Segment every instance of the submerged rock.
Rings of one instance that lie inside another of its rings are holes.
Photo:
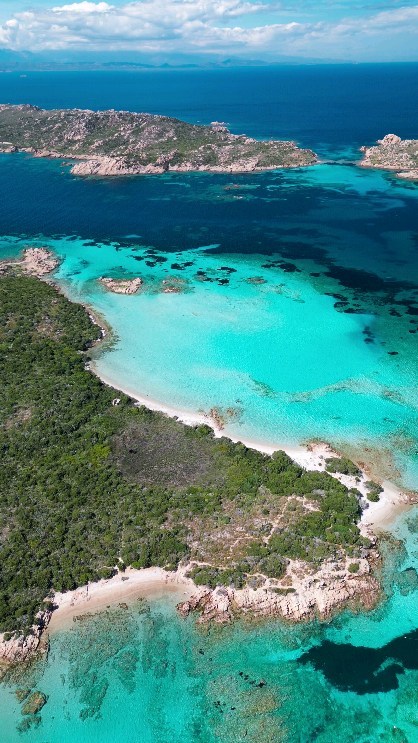
[[[15,695],[19,702],[23,702],[29,695],[31,691],[30,689],[18,689],[15,691]]]
[[[44,707],[47,702],[47,696],[39,691],[35,691],[28,697],[25,703],[22,708],[22,715],[35,715]]]
[[[41,721],[41,717],[38,715],[27,715],[17,726],[17,731],[20,733],[24,733],[32,728],[36,728],[40,725]]]
[[[402,595],[406,595],[418,589],[418,574],[415,568],[411,567],[400,572],[398,578],[398,584]]]

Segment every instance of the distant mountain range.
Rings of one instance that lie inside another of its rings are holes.
[[[200,56],[182,55],[171,56],[169,60],[161,56],[146,57],[137,53],[127,52],[91,52],[55,51],[38,53],[26,52],[18,52],[6,49],[0,49],[0,72],[20,71],[24,72],[29,71],[55,70],[59,71],[82,70],[187,69],[219,69],[237,67],[257,67],[284,64],[294,65],[311,64],[338,63],[340,60],[310,58],[286,56],[278,56],[273,59],[249,59],[237,57],[224,58],[217,56],[204,57]]]

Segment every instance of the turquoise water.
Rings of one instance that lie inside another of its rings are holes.
[[[231,192],[228,179],[174,178],[151,182],[148,204],[169,189],[171,207],[202,209],[202,204],[246,202],[284,199],[297,188],[307,194],[320,187],[324,199],[370,199],[374,212],[391,213],[382,256],[377,264],[372,235],[363,235],[356,258],[344,248],[353,232],[341,227],[341,213],[325,228],[334,247],[332,264],[322,255],[308,256],[279,252],[226,252],[210,230],[199,233],[180,251],[181,238],[163,249],[145,241],[139,232],[103,239],[64,235],[7,235],[0,241],[2,255],[17,255],[26,244],[47,245],[63,260],[53,279],[75,300],[88,303],[108,321],[116,333],[114,345],[94,359],[99,373],[132,392],[190,411],[233,408],[225,430],[236,436],[267,443],[296,443],[317,435],[338,444],[373,447],[378,462],[393,453],[402,480],[416,487],[416,347],[411,280],[411,230],[393,232],[393,214],[408,209],[417,192],[382,175],[346,167],[322,166],[306,173],[264,177],[262,196],[258,179],[248,178]],[[233,627],[202,629],[176,616],[174,596],[114,608],[52,636],[49,658],[0,687],[1,742],[60,743],[186,742],[238,741],[302,743],[306,741],[369,743],[418,740],[417,518],[410,512],[391,528],[398,545],[390,543],[385,550],[383,585],[388,598],[371,614],[345,614],[328,623],[292,627],[276,621],[257,625],[238,623]],[[29,731],[22,732],[23,717],[14,691],[23,687],[37,688],[48,695],[48,702]],[[136,296],[122,296],[106,291],[97,280],[102,275],[120,278],[141,275],[145,286]],[[337,273],[357,263],[363,273],[343,278]],[[60,169],[44,162],[40,169],[53,181]],[[389,292],[384,279],[391,268],[396,286]],[[164,281],[178,285],[182,292],[166,294]],[[308,219],[319,228],[318,202]],[[32,161],[17,161],[24,173],[30,172]]]
[[[53,635],[48,659],[0,688],[1,729],[0,740],[14,743],[23,739],[31,743],[80,743],[173,742],[200,743],[249,741],[267,743],[313,741],[332,743],[338,739],[351,743],[412,742],[418,740],[418,656],[417,577],[412,569],[418,567],[416,544],[417,519],[408,514],[400,519],[393,532],[404,541],[404,550],[391,551],[392,559],[387,561],[384,578],[390,598],[370,615],[344,615],[327,624],[317,623],[293,627],[277,622],[250,625],[237,622],[233,627],[198,628],[191,620],[181,620],[174,611],[175,596],[135,602],[127,608],[114,607],[99,615],[75,622],[73,627]],[[14,692],[16,688],[36,688],[49,696],[38,727],[22,734],[15,729],[23,720]]]
[[[3,254],[16,253],[29,243],[49,246],[63,261],[53,277],[71,298],[89,304],[105,318],[116,334],[114,346],[95,359],[96,371],[108,381],[136,396],[196,415],[217,408],[224,416],[226,433],[243,440],[279,446],[302,443],[316,437],[351,452],[352,447],[374,465],[375,473],[415,488],[418,482],[417,431],[418,416],[416,283],[414,235],[418,189],[379,172],[344,166],[321,165],[305,171],[243,177],[233,182],[229,177],[176,176],[142,179],[103,185],[102,181],[82,181],[84,191],[110,188],[112,202],[130,202],[141,195],[145,235],[127,232],[116,239],[87,239],[76,236],[10,236],[0,241]],[[237,205],[254,240],[250,254],[247,245],[231,247],[233,227],[216,243],[217,231],[204,225],[183,244],[183,223],[174,224],[175,214],[216,215],[218,208],[234,210]],[[314,206],[305,211],[303,226],[286,211],[287,221],[279,226],[265,223],[262,232],[244,210],[268,210],[271,217],[290,200],[297,198],[299,204],[313,200]],[[104,289],[98,280],[101,276],[128,277],[142,276],[144,287],[136,296],[117,295]],[[146,208],[167,203],[167,243],[145,241],[154,227]],[[67,188],[80,185],[55,163],[34,164],[52,190],[58,175]],[[23,175],[32,170],[33,160],[16,159]],[[393,230],[394,220],[407,222],[410,212],[410,229]],[[175,284],[180,293],[165,293],[166,282]],[[380,223],[380,231],[370,230],[369,218]],[[106,206],[99,201],[100,214]]]
[[[338,162],[303,170],[239,176],[197,174],[104,180],[75,178],[58,162],[13,155],[0,157],[0,257],[16,255],[28,244],[47,245],[63,260],[54,278],[72,299],[90,304],[114,329],[115,344],[94,359],[99,373],[135,394],[194,413],[218,407],[225,416],[225,431],[236,437],[269,444],[298,443],[317,436],[349,451],[359,449],[379,474],[418,488],[417,397],[418,273],[418,187],[381,172],[363,170],[348,163],[358,158],[358,147],[392,131],[406,137],[417,137],[417,66],[361,65],[175,74],[29,74],[27,78],[3,75],[0,80],[0,100],[47,106],[113,107],[170,114],[192,121],[226,120],[233,130],[261,137],[290,137]],[[278,621],[204,630],[176,616],[173,595],[112,609],[52,636],[49,658],[0,686],[0,743],[100,743],[239,743],[310,743],[385,743],[418,741],[418,582],[417,509],[399,519],[391,529],[395,540],[386,544],[382,581],[386,597],[374,612],[342,615],[330,622],[292,627]],[[37,726],[19,733],[23,718],[14,691],[28,686],[49,695]],[[97,279],[104,275],[119,278],[141,275],[145,286],[137,296],[121,296],[105,291]],[[162,291],[173,278],[182,291],[168,295]]]

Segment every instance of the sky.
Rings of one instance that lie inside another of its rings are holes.
[[[51,0],[0,0],[0,49],[37,52],[56,51],[125,52],[138,53],[141,57],[163,55],[168,60],[178,54],[206,58],[214,55],[273,61],[283,56],[352,61],[418,61],[418,0],[132,0],[83,0],[63,2]]]

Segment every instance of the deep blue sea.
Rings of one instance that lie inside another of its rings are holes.
[[[303,146],[312,147],[321,154],[342,152],[371,143],[384,134],[393,131],[405,138],[416,136],[416,123],[418,116],[418,67],[416,63],[384,64],[290,66],[220,70],[170,70],[135,72],[28,72],[25,77],[18,73],[0,74],[0,100],[9,103],[29,103],[46,108],[78,107],[95,110],[111,108],[168,115],[196,123],[206,124],[216,120],[228,122],[232,131],[261,138],[273,137],[298,140]]]
[[[63,259],[54,278],[72,298],[90,304],[106,318],[117,334],[113,348],[96,359],[100,375],[133,393],[191,413],[216,407],[238,411],[225,430],[238,438],[277,445],[321,438],[366,461],[375,474],[418,489],[418,186],[387,173],[358,168],[359,148],[389,133],[418,138],[418,65],[336,65],[218,70],[0,74],[0,103],[30,103],[49,108],[123,109],[171,115],[195,123],[226,122],[232,131],[259,137],[292,139],[317,151],[323,163],[312,168],[243,175],[185,174],[117,179],[79,179],[60,163],[17,154],[0,156],[0,256],[15,255],[28,244],[47,245]],[[205,634],[176,617],[172,599],[156,599],[122,612],[116,609],[52,637],[49,659],[32,670],[25,683],[50,695],[39,727],[18,733],[21,717],[13,683],[0,687],[0,743],[25,739],[31,743],[208,742],[303,743],[418,741],[418,633],[417,519],[412,511],[390,527],[400,543],[383,565],[384,600],[376,611],[293,628],[276,621],[257,627],[239,624]],[[141,275],[145,289],[135,297],[107,293],[97,280],[104,275],[118,278]],[[188,290],[179,294],[163,294],[163,281],[180,279]]]

